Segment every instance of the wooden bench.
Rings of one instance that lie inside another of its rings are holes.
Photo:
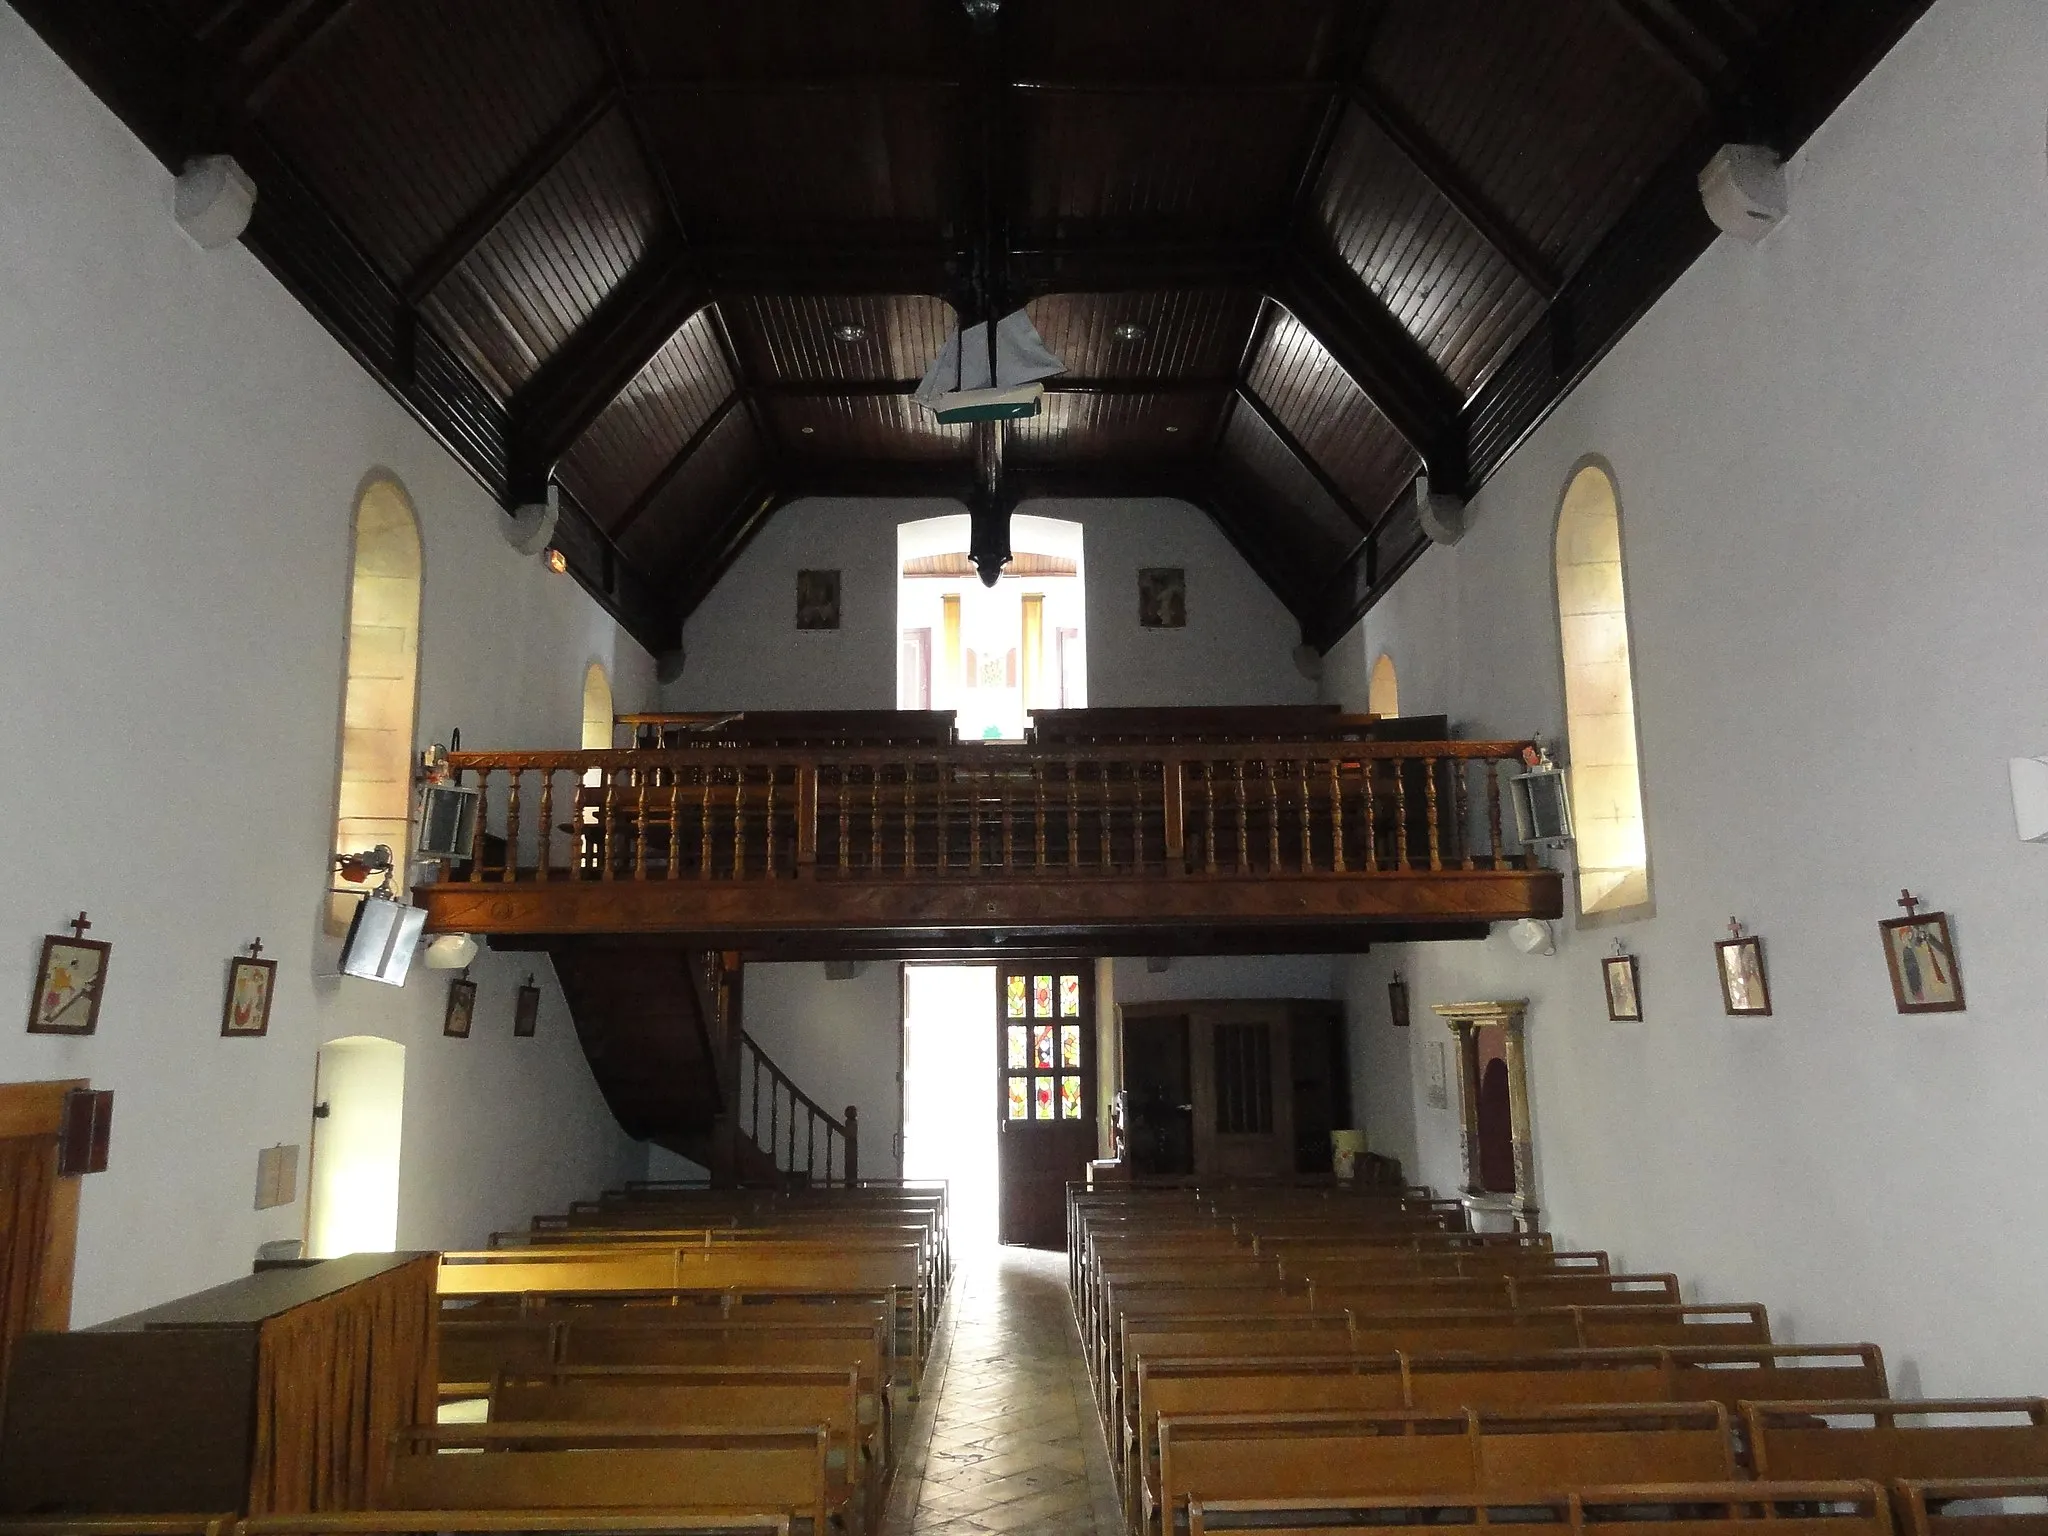
[[[1329,1499],[1412,1493],[1500,1498],[1551,1493],[1583,1484],[1732,1481],[1736,1475],[1727,1412],[1715,1404],[1644,1404],[1593,1408],[1528,1409],[1502,1413],[1293,1413],[1168,1416],[1159,1420],[1159,1506],[1165,1533],[1174,1531],[1190,1500]]]
[[[1904,1536],[2048,1536],[2048,1476],[1945,1479],[1904,1479],[1895,1484],[1895,1496]],[[2027,1508],[2014,1511],[2013,1504],[2024,1504]]]
[[[2013,1399],[1793,1401],[1745,1403],[1742,1413],[1748,1442],[1758,1477],[1813,1478],[1855,1476],[1881,1480],[2048,1476],[2048,1398]]]
[[[1505,1527],[1523,1536],[1749,1536],[1762,1520],[1771,1536],[1892,1536],[1893,1528],[1883,1491],[1870,1482],[1776,1483],[1728,1482],[1704,1484],[1655,1484],[1583,1489],[1496,1501],[1487,1498],[1433,1499],[1404,1496],[1348,1499],[1336,1510],[1314,1500],[1190,1501],[1189,1536],[1220,1536],[1239,1531],[1268,1536],[1319,1536],[1342,1531],[1380,1531],[1390,1526],[1425,1526],[1435,1536],[1476,1536]]]
[[[495,1536],[499,1533],[603,1533],[607,1536],[785,1536],[791,1536],[789,1516],[731,1513],[688,1514],[672,1512],[645,1513],[606,1508],[568,1508],[519,1511],[442,1509],[377,1511],[249,1518],[236,1524],[223,1536],[441,1536]],[[57,1533],[22,1531],[19,1536],[61,1536]],[[95,1536],[92,1532],[80,1531],[62,1536]]]
[[[418,1427],[402,1433],[377,1505],[386,1510],[535,1510],[567,1507],[782,1515],[817,1536],[826,1531],[828,1432],[821,1426],[754,1428],[533,1424]]]

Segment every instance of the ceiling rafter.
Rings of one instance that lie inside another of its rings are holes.
[[[693,456],[735,410],[743,406],[743,392],[736,388],[708,414],[705,419],[633,499],[612,525],[609,535],[616,541],[621,539],[646,510],[657,501],[681,473]]]
[[[1465,433],[1459,416],[1464,402],[1412,335],[1376,298],[1364,293],[1362,303],[1348,300],[1318,260],[1298,254],[1284,269],[1269,296],[1294,316],[1424,460],[1435,484],[1462,489],[1467,477]],[[1358,286],[1347,270],[1343,279]]]
[[[241,7],[235,14],[215,17],[221,24],[202,36],[212,46],[233,52],[242,62],[234,103],[245,113],[255,111],[269,98],[301,60],[344,19],[356,0],[274,0],[271,4]]]
[[[1056,375],[1041,381],[1046,395],[1074,395],[1111,397],[1226,393],[1234,388],[1237,380],[1229,376],[1090,378]],[[782,379],[759,384],[756,391],[763,399],[864,398],[913,395],[919,386],[919,380]]]
[[[618,102],[615,88],[608,80],[586,95],[482,201],[412,268],[398,287],[408,304],[417,306],[433,293],[546,178],[594,131]]]
[[[736,502],[733,512],[723,519],[712,539],[710,557],[693,561],[675,596],[678,628],[716,586],[768,519],[789,499],[781,488],[779,475],[772,467]]]
[[[1287,453],[1300,464],[1358,529],[1360,539],[1366,536],[1373,524],[1348,492],[1336,481],[1279,416],[1248,383],[1237,388],[1234,395],[1259,418]]]

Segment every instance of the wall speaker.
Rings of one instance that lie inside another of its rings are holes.
[[[1706,212],[1720,230],[1754,244],[1785,218],[1787,210],[1786,178],[1781,160],[1770,147],[1758,144],[1726,144],[1719,149],[1699,174],[1698,185]]]
[[[550,544],[559,521],[560,511],[559,487],[550,481],[543,501],[521,505],[511,513],[505,531],[506,540],[522,555],[539,555]]]
[[[2020,840],[2027,842],[2048,842],[2048,758],[2022,757],[2008,760],[2016,829]]]
[[[685,671],[686,651],[679,645],[659,654],[656,659],[656,676],[659,683],[665,685],[678,681]]]
[[[199,246],[209,250],[223,247],[241,236],[250,221],[256,196],[256,184],[230,155],[213,155],[189,159],[182,173],[175,179],[173,204],[176,221]]]
[[[1415,485],[1418,521],[1432,542],[1441,545],[1456,545],[1466,533],[1467,504],[1463,498],[1432,491],[1427,474],[1418,474]]]

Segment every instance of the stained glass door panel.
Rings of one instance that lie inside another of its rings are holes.
[[[1042,962],[1003,969],[997,1026],[1001,1036],[998,1106],[999,1126],[1000,1237],[1004,1242],[1057,1248],[1065,1242],[1065,1184],[1086,1178],[1086,1164],[1096,1151],[1092,962]]]

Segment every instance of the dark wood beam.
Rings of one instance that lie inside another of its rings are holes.
[[[1259,522],[1270,524],[1292,515],[1282,509],[1263,507],[1263,519],[1248,515],[1236,489],[1226,489],[1218,476],[1213,473],[1185,480],[1176,494],[1203,512],[1254,574],[1263,582],[1305,631],[1313,617],[1313,607],[1296,574],[1274,559],[1274,542]]]
[[[675,612],[679,628],[717,585],[761,528],[789,499],[778,487],[779,469],[771,467],[767,477],[750,487],[714,533],[705,556],[690,563],[675,597]]]
[[[1424,460],[1435,484],[1454,491],[1464,489],[1468,476],[1464,433],[1458,416],[1464,401],[1411,334],[1348,271],[1328,272],[1329,260],[1297,253],[1284,269],[1270,296],[1294,315]],[[1338,284],[1354,290],[1348,296]]]
[[[1048,395],[1129,396],[1175,396],[1228,393],[1236,382],[1228,376],[1103,378],[1055,376],[1042,381]],[[786,379],[756,385],[757,391],[764,399],[865,398],[912,395],[920,381],[905,380]]]
[[[1357,526],[1361,539],[1369,531],[1371,523],[1347,491],[1332,478],[1317,459],[1295,436],[1290,428],[1250,386],[1246,385],[1236,390],[1238,400],[1258,417],[1286,451],[1318,484],[1337,506]]]
[[[1732,140],[1765,142],[1782,152],[1788,147],[1784,142],[1783,114],[1774,95],[1750,66],[1748,56],[1755,42],[1753,28],[1717,9],[1710,11],[1693,0],[1607,0],[1607,9],[1645,52],[1669,68],[1708,111],[1722,134]]]
[[[417,306],[454,272],[506,217],[598,126],[618,100],[609,82],[589,93],[506,177],[489,195],[421,260],[399,285],[407,303]]]
[[[1563,278],[1549,258],[1502,213],[1452,158],[1440,148],[1387,91],[1362,78],[1352,83],[1346,95],[1351,106],[1362,113],[1428,184],[1546,301],[1558,292]]]
[[[710,413],[689,438],[626,507],[609,531],[613,540],[621,539],[646,511],[669,487],[702,445],[744,401],[743,391],[735,389]]]
[[[243,34],[238,51],[241,56],[243,72],[237,93],[240,109],[252,115],[276,91],[296,65],[343,20],[355,0],[288,0],[283,4],[270,7],[262,27]],[[246,25],[246,18],[237,18],[237,22]]]

